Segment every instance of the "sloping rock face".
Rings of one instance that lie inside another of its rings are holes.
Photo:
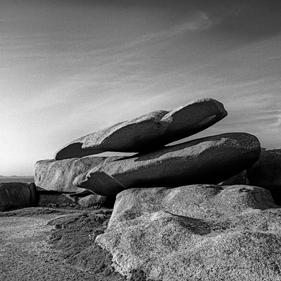
[[[113,212],[107,230],[96,238],[96,243],[111,253],[113,257],[112,261],[115,269],[123,275],[130,277],[134,271],[143,272],[147,279],[166,281],[175,280],[204,281],[227,280],[273,281],[280,280],[281,268],[281,219],[281,210],[274,203],[269,191],[263,188],[244,185],[229,186],[201,185],[192,185],[169,189],[165,188],[137,189],[129,189],[118,194]]]
[[[0,183],[0,211],[6,211],[6,210],[19,208],[36,206],[38,202],[38,196],[36,188],[34,184],[34,183],[7,182],[9,183]]]
[[[229,133],[195,140],[142,155],[102,163],[88,172],[80,175],[74,180],[74,184],[82,188],[88,189],[100,195],[115,195],[124,189],[136,187],[154,187],[159,186],[174,187],[187,184],[200,183],[218,183],[231,177],[241,172],[253,164],[258,160],[260,152],[260,145],[258,139],[254,136],[244,133]]]
[[[139,152],[156,150],[168,143],[187,137],[203,130],[218,122],[228,114],[221,103],[213,99],[202,99],[178,108],[170,112],[161,110],[152,112],[129,121],[119,123],[103,130],[80,138],[72,142],[57,152],[55,159],[58,160],[69,158],[80,157],[87,155],[108,151],[131,152]]]
[[[247,171],[245,169],[244,171],[224,181],[218,184],[223,185],[250,185],[247,175]]]
[[[52,191],[71,193],[71,192],[78,193],[85,191],[85,189],[80,188],[74,185],[73,186],[73,181],[76,176],[94,167],[99,164],[107,158],[104,157],[90,157],[67,159],[59,161],[53,160],[44,160],[38,161],[35,165],[35,175],[34,177],[35,185],[45,190],[54,190]]]
[[[263,149],[260,156],[259,160],[251,167],[247,171],[247,175],[251,185],[255,185],[258,186],[263,187],[271,191],[273,197],[276,203],[281,204],[281,149],[267,150]]]

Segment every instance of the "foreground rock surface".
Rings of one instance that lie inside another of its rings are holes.
[[[114,273],[110,266],[111,259],[109,254],[96,245],[93,246],[89,236],[93,231],[102,232],[104,219],[107,219],[108,215],[101,211],[93,212],[65,209],[41,208],[25,208],[20,210],[4,212],[0,212],[0,280],[3,281],[66,281],[125,281],[126,279],[118,274]]]
[[[113,265],[122,275],[130,277],[133,271],[142,271],[147,279],[164,281],[173,280],[207,281],[222,280],[229,280],[272,281],[281,280],[281,259],[280,255],[281,247],[281,210],[273,201],[270,192],[262,188],[244,185],[231,186],[197,185],[192,185],[169,189],[165,188],[137,189],[126,190],[118,194],[113,212],[107,230],[96,238],[95,242],[111,253]]]
[[[281,204],[281,149],[269,150],[263,149],[260,156],[259,160],[251,167],[247,170],[247,174],[250,184],[258,186],[263,187],[271,191],[273,197],[276,203]]]
[[[100,131],[82,137],[72,142],[57,152],[55,159],[59,160],[69,158],[80,157],[107,151],[132,152],[151,151],[164,145],[183,138],[192,135],[205,129],[216,123],[225,117],[227,113],[222,104],[214,99],[202,99],[178,108],[169,112],[162,110],[152,112],[141,116],[130,121],[122,122]]]
[[[32,183],[10,182],[6,183],[0,183],[0,211],[4,211],[12,209],[27,207],[36,206],[38,202],[38,196],[35,185]]]
[[[173,187],[187,184],[202,183],[218,183],[231,177],[241,172],[253,164],[258,160],[260,152],[260,145],[258,140],[255,136],[244,133],[229,133],[195,140],[166,148],[153,152],[138,156],[121,159],[114,161],[105,161],[88,172],[80,175],[74,180],[74,184],[80,187],[91,190],[97,194],[106,195],[115,195],[124,189],[136,187],[146,187],[165,186]]]

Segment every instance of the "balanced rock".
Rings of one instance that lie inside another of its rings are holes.
[[[36,188],[34,184],[35,183],[9,182],[7,183],[0,183],[0,211],[6,211],[6,210],[19,208],[36,206],[38,202],[38,196]]]
[[[57,152],[55,159],[59,160],[69,158],[80,157],[107,151],[132,152],[151,151],[174,141],[187,137],[203,130],[211,126],[219,121],[228,114],[221,103],[213,99],[202,99],[178,108],[169,112],[162,110],[152,112],[129,121],[122,122],[100,131],[82,137],[72,142]]]
[[[115,195],[125,189],[136,187],[155,187],[159,186],[174,187],[187,184],[206,183],[218,183],[231,177],[241,172],[253,164],[258,160],[260,152],[260,145],[258,140],[255,136],[244,133],[228,133],[199,139],[180,144],[142,155],[120,159],[109,162],[104,162],[87,172],[76,177],[73,183],[82,188],[88,189],[100,195]]]
[[[95,242],[104,249],[112,254],[113,268],[124,276],[131,277],[133,272],[142,272],[145,277],[150,280],[175,281],[189,280],[191,281],[230,280],[274,281],[280,279],[281,260],[280,256],[281,246],[281,223],[280,219],[281,211],[274,203],[269,191],[262,188],[249,186],[230,186],[226,187],[205,185],[193,185],[171,189],[159,188],[126,190],[118,194],[113,212],[107,230],[96,238]]]
[[[276,203],[281,204],[281,149],[267,150],[263,149],[260,156],[259,160],[251,167],[247,171],[247,175],[251,185],[255,185],[258,186],[263,187],[271,191],[273,197]]]
[[[45,190],[51,190],[59,192],[65,192],[69,193],[73,192],[78,193],[85,191],[85,189],[78,188],[77,186],[73,185],[73,181],[76,176],[86,171],[90,168],[94,167],[106,159],[107,158],[102,157],[98,157],[88,156],[88,157],[68,159],[58,161],[54,160],[44,160],[38,161],[35,165],[35,174],[34,179],[36,186]]]

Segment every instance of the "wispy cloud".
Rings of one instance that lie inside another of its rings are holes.
[[[213,25],[218,23],[218,20],[215,21],[210,18],[206,12],[201,11],[197,10],[194,14],[183,22],[174,26],[171,27],[158,32],[149,33],[135,40],[124,45],[124,48],[131,48],[136,46],[140,44],[142,44],[153,41],[159,41],[167,39],[172,37],[177,36],[184,34],[188,32],[193,32],[202,30],[206,30],[212,27]]]

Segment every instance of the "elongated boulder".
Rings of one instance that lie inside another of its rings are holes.
[[[185,280],[194,281],[227,280],[275,281],[280,279],[281,259],[280,255],[281,247],[281,223],[280,219],[281,211],[279,207],[275,205],[269,191],[262,188],[244,185],[230,186],[197,185],[179,187],[172,189],[159,188],[143,189],[129,189],[118,194],[112,215],[107,230],[102,234],[97,236],[95,242],[104,249],[111,253],[113,267],[120,273],[134,280],[134,273],[142,274],[143,280],[180,281]]]
[[[88,172],[75,177],[74,184],[82,188],[89,189],[100,195],[114,195],[127,188],[140,187],[154,187],[159,186],[174,187],[187,184],[204,183],[217,183],[227,179],[241,172],[253,164],[258,160],[260,152],[260,144],[258,140],[255,136],[244,133],[228,133],[199,139],[166,148],[146,154],[122,159],[108,163],[104,162]]]
[[[273,197],[276,203],[281,204],[281,149],[277,149],[271,150],[263,149],[260,156],[259,160],[251,167],[247,171],[247,175],[251,185],[259,186],[267,189],[271,191]]]
[[[21,208],[26,207],[36,206],[38,202],[38,196],[36,188],[34,184],[35,183],[9,182],[7,183],[0,183],[0,211],[5,211],[11,209]]]
[[[169,112],[162,110],[152,112],[141,116],[130,121],[122,122],[100,131],[82,137],[72,142],[57,152],[55,159],[59,160],[62,159],[77,157],[108,151],[129,152],[152,151],[171,142],[190,136],[207,128],[219,121],[228,114],[221,103],[213,99],[202,99],[178,108]]]
[[[45,190],[51,190],[59,192],[74,193],[80,193],[85,191],[85,189],[80,188],[72,184],[75,177],[84,172],[94,167],[102,162],[107,158],[103,157],[99,157],[87,156],[89,157],[67,159],[63,160],[44,160],[38,161],[35,165],[35,174],[34,179],[36,186]]]

